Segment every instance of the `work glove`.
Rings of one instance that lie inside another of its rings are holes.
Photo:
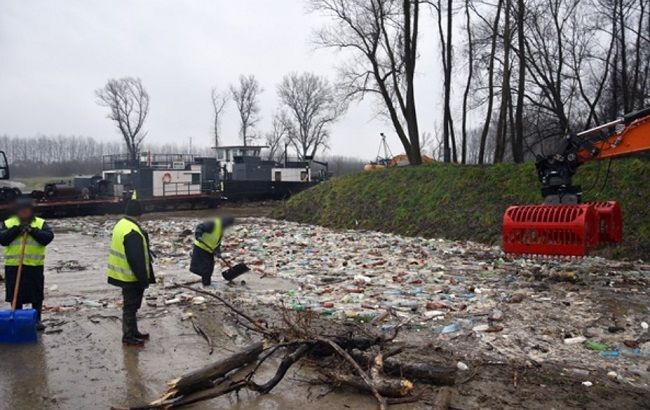
[[[21,224],[20,226],[20,230],[21,234],[23,234],[31,232],[32,229],[30,225],[28,224]]]
[[[216,258],[220,258],[222,257],[221,250],[221,246],[217,247],[214,251],[214,256],[218,257]]]

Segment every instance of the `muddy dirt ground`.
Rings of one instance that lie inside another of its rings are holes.
[[[393,318],[365,325],[382,332],[398,323],[404,324],[398,340],[407,346],[405,358],[454,366],[466,365],[468,369],[459,372],[451,407],[457,409],[546,408],[650,409],[650,361],[647,324],[650,317],[649,266],[642,262],[617,262],[593,258],[577,261],[533,263],[528,261],[504,259],[497,250],[475,244],[409,239],[389,235],[349,231],[339,232],[263,219],[269,208],[229,210],[243,218],[224,243],[231,256],[249,263],[255,270],[241,278],[246,282],[229,286],[218,280],[215,290],[258,317],[271,317],[278,300],[323,314],[323,320],[367,322],[389,308],[396,313]],[[79,222],[51,221],[57,235],[47,253],[45,332],[35,346],[0,346],[0,407],[15,409],[49,408],[54,409],[102,408],[142,404],[157,398],[168,380],[229,354],[254,337],[237,326],[224,308],[191,292],[170,288],[172,283],[197,279],[188,272],[188,239],[181,233],[209,214],[152,214],[145,223],[158,236],[153,241],[162,253],[156,268],[160,283],[149,289],[140,316],[141,328],[152,333],[152,339],[143,350],[121,347],[120,291],[106,283],[104,270],[109,238],[106,232],[116,218],[88,218]],[[375,409],[372,397],[349,390],[310,385],[315,374],[307,365],[294,370],[266,397],[244,392],[193,406],[198,409],[296,409],[319,408],[344,409]],[[433,386],[422,402],[394,407],[400,409],[427,409],[436,390]],[[193,319],[214,341],[214,352],[192,327]],[[607,346],[606,353],[584,347],[590,340]],[[396,299],[391,292],[396,289],[407,295]],[[315,308],[334,305],[330,311]],[[580,343],[566,343],[577,337]]]

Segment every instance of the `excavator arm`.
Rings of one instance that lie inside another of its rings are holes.
[[[567,136],[557,154],[550,156],[538,156],[536,164],[545,204],[536,205],[511,206],[505,212],[503,222],[503,248],[506,253],[548,255],[582,256],[602,243],[618,243],[622,241],[622,215],[620,205],[615,201],[582,203],[581,187],[572,184],[572,178],[580,165],[593,160],[613,159],[634,154],[650,151],[650,107],[627,115],[618,119],[589,130]]]
[[[572,185],[572,179],[580,165],[593,160],[600,160],[616,158],[646,151],[650,151],[650,107],[642,110],[628,114],[618,119],[588,130],[576,134],[572,133],[566,136],[558,153],[548,156],[538,156],[536,164],[545,204],[579,204],[582,200],[582,194],[580,186]]]
[[[645,109],[629,114],[620,119],[604,125],[606,128],[619,127],[623,128],[593,142],[589,142],[590,146],[582,149],[578,152],[578,162],[583,163],[592,160],[597,160],[610,159],[650,151],[650,108]],[[585,132],[587,136],[591,133],[600,131],[603,126],[593,129],[597,131],[589,130]],[[580,138],[583,133],[581,133],[576,136]]]

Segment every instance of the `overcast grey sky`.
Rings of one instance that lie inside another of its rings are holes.
[[[38,134],[84,135],[106,140],[116,140],[120,138],[113,124],[106,117],[106,108],[96,105],[94,91],[111,78],[133,76],[141,78],[150,95],[150,114],[145,125],[149,142],[184,144],[192,137],[195,144],[210,145],[212,113],[209,90],[216,85],[224,90],[242,74],[255,74],[265,90],[261,97],[262,121],[259,128],[263,131],[268,128],[277,104],[276,86],[284,74],[293,71],[311,71],[335,81],[335,66],[343,55],[315,48],[312,42],[313,30],[323,24],[323,18],[307,13],[305,0],[159,0],[0,0],[0,133],[15,136],[32,136]],[[353,105],[345,116],[333,127],[330,153],[371,158],[375,156],[379,143],[379,132],[387,132],[394,153],[402,152],[401,147],[390,125],[374,116],[374,102],[368,100]],[[439,112],[440,72],[433,34],[426,30],[422,35],[418,94],[420,126],[423,131],[432,131]],[[234,105],[230,102],[223,124],[225,143],[237,143],[238,124]]]

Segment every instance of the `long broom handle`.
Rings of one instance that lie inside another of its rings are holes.
[[[17,305],[18,297],[23,266],[24,261],[26,244],[27,240],[28,233],[26,232],[22,234],[22,239],[19,259],[19,263],[17,271],[16,280],[12,302],[12,310],[15,311]]]

